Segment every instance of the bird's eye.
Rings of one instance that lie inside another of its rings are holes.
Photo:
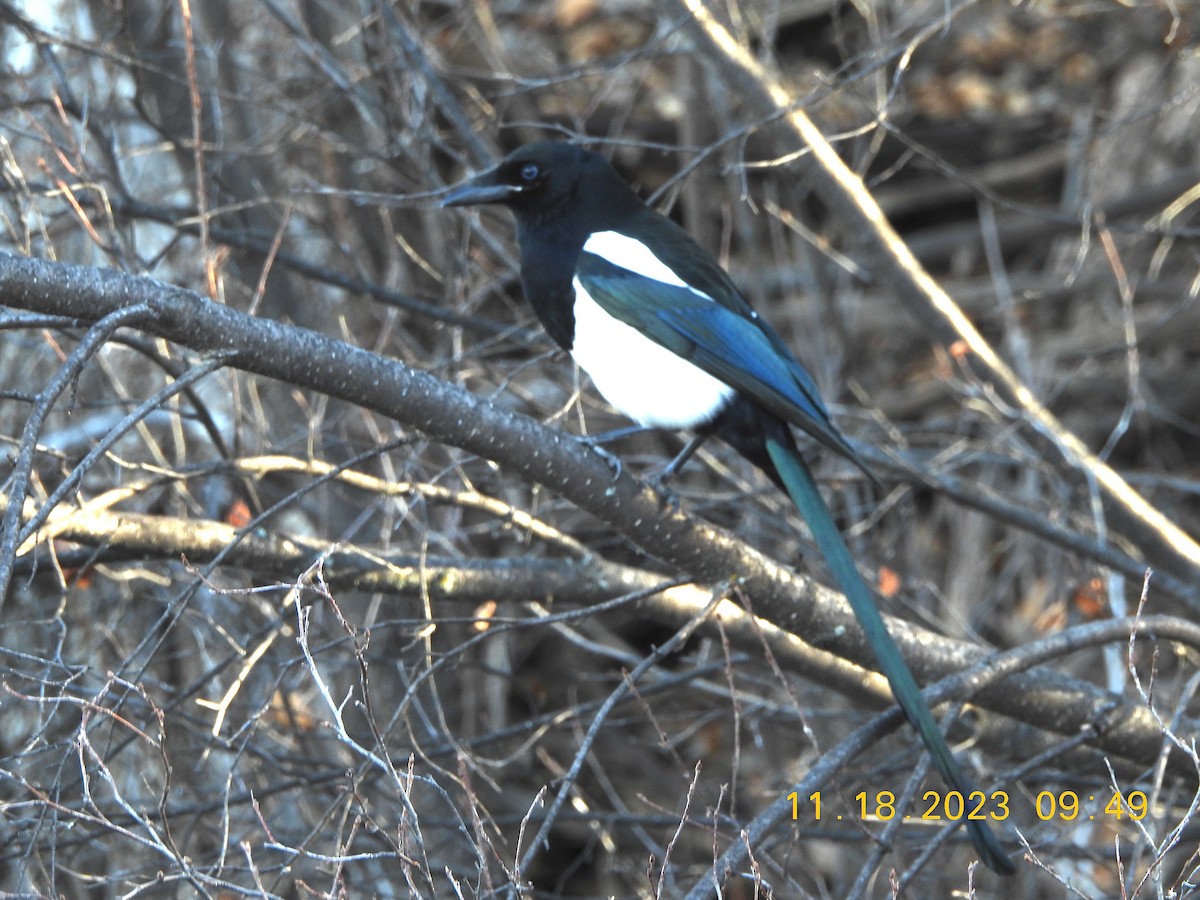
[[[529,183],[537,179],[541,174],[541,169],[537,164],[531,163],[527,163],[520,171],[520,177],[524,182]]]

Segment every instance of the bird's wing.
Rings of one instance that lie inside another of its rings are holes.
[[[692,289],[655,280],[615,264],[591,252],[584,251],[577,265],[576,275],[584,289],[606,312],[751,398],[780,417],[801,428],[824,445],[862,466],[860,459],[834,425],[812,379],[769,326],[743,303],[745,314]]]

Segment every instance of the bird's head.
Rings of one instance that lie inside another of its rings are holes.
[[[480,174],[451,191],[442,201],[442,206],[460,206],[482,204],[502,204],[510,207],[519,216],[545,216],[566,205],[600,208],[610,203],[615,197],[635,196],[603,156],[574,144],[560,141],[546,141],[526,145],[515,150],[495,167]]]

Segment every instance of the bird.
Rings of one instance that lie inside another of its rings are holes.
[[[509,208],[515,218],[522,290],[545,331],[590,377],[598,391],[616,409],[643,428],[692,431],[696,436],[680,456],[685,458],[702,439],[715,435],[762,471],[793,500],[834,578],[849,602],[898,703],[922,739],[945,783],[967,799],[972,792],[884,621],[793,436],[792,425],[873,477],[868,467],[834,423],[813,379],[770,325],[751,306],[716,259],[683,228],[645,203],[604,156],[571,141],[549,140],[522,145],[493,167],[460,184],[441,199],[444,207],[496,204]],[[984,821],[968,820],[968,833],[983,863],[1001,875],[1016,870],[994,833]]]

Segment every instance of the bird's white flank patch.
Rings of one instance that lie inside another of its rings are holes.
[[[604,398],[622,413],[642,425],[671,429],[695,427],[711,420],[733,396],[734,389],[603,310],[575,278],[575,329],[572,357],[588,373]],[[638,240],[613,232],[593,233],[583,248],[620,267],[652,279],[677,286],[690,287]]]
[[[586,241],[583,249],[619,267],[654,280],[688,289],[701,296],[709,296],[684,282],[669,266],[664,263],[643,243],[634,238],[612,231],[594,232]]]

